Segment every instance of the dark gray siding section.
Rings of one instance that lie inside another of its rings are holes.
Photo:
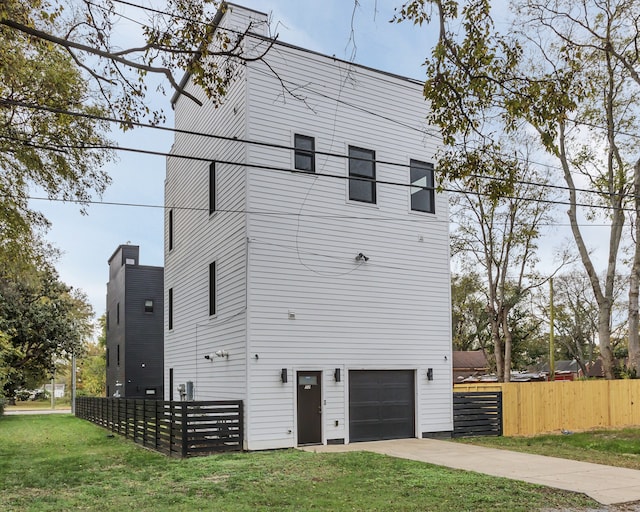
[[[129,398],[163,398],[163,294],[164,280],[162,267],[139,266],[139,246],[120,245],[109,259],[109,281],[107,285],[107,396],[117,396]],[[153,307],[152,312],[145,308],[145,301],[152,301]]]
[[[158,267],[126,265],[126,297],[124,311],[126,337],[126,361],[125,365],[126,379],[126,397],[131,398],[163,398],[163,313],[164,309],[163,298],[163,268]],[[153,312],[145,311],[145,301],[152,301]]]

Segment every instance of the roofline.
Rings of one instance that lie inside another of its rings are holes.
[[[110,264],[113,259],[120,250],[124,247],[129,247],[138,248],[139,250],[140,245],[124,244],[120,244],[115,250],[109,258],[108,260],[108,264]]]
[[[423,81],[394,73],[382,70],[354,62],[328,55],[320,52],[281,41],[277,39],[264,36],[248,31],[247,35],[268,41],[275,45],[297,50],[328,59],[377,73],[397,79],[419,85],[423,85]],[[245,7],[238,4],[223,1],[213,21],[216,30],[228,7],[236,7],[267,16],[264,12]],[[179,88],[182,90],[186,86],[191,75],[187,70],[179,83]],[[180,91],[175,91],[171,99],[171,105],[173,109],[176,102],[181,95]]]

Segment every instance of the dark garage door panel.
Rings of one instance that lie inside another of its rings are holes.
[[[408,438],[415,436],[414,372],[410,370],[351,370],[349,374],[349,404],[350,442]]]

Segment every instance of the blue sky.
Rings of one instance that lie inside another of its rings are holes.
[[[163,266],[163,201],[165,169],[165,158],[120,152],[117,161],[105,167],[113,181],[101,200],[109,202],[155,205],[159,208],[104,205],[93,204],[88,209],[88,215],[82,215],[77,205],[35,200],[31,206],[43,212],[53,224],[46,238],[63,252],[57,266],[63,281],[86,292],[97,316],[104,312],[108,271],[107,260],[119,244],[130,243],[140,246],[140,264]],[[422,64],[430,52],[434,42],[434,28],[428,26],[416,27],[408,23],[389,23],[402,0],[359,0],[354,19],[355,62],[413,78],[422,79],[424,74]],[[280,40],[340,58],[350,59],[354,50],[351,25],[354,4],[352,0],[240,0],[235,3],[271,14],[273,31],[278,34]],[[126,133],[112,132],[111,136],[121,146],[168,152],[172,142],[172,134],[146,129],[137,129]],[[162,108],[167,115],[167,126],[172,126],[170,96],[157,95],[150,98],[154,106]],[[162,2],[153,2],[158,7]]]

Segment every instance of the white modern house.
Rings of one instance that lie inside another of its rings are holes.
[[[173,98],[177,133],[167,164],[165,196],[165,397],[205,400],[244,400],[246,449],[252,450],[385,439],[448,435],[452,430],[450,283],[447,196],[434,190],[434,157],[440,141],[436,131],[424,123],[426,108],[421,83],[276,41],[265,58],[242,66],[222,106],[214,109],[200,88],[185,78],[187,90],[205,104],[200,106],[183,94]],[[267,15],[230,4],[219,18],[218,30],[243,30],[252,22],[247,51],[259,53],[271,43],[266,36]]]

